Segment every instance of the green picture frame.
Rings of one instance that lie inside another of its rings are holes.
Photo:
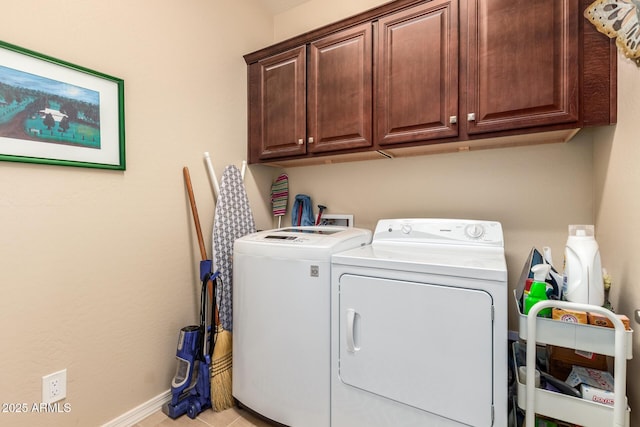
[[[125,170],[124,80],[117,78],[4,42],[0,40],[0,161],[20,162],[119,170]]]

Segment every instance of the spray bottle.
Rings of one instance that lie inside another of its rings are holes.
[[[563,298],[568,301],[599,306],[604,305],[604,288],[603,277],[598,245],[595,239],[593,225],[570,225],[568,238],[565,250],[565,265],[563,281]]]
[[[550,270],[550,264],[539,264],[532,267],[531,270],[534,274],[534,278],[528,295],[526,296],[524,304],[524,314],[528,314],[532,306],[540,301],[547,300],[546,287],[546,278]],[[538,317],[552,317],[551,308],[546,308],[539,311]]]

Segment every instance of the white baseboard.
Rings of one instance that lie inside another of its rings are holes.
[[[161,408],[163,404],[171,400],[171,390],[167,390],[157,396],[110,421],[103,425],[102,427],[129,427],[137,423],[155,412]]]

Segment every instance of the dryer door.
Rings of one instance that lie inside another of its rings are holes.
[[[345,274],[340,277],[339,294],[340,327],[339,338],[339,375],[342,382],[348,385],[406,405],[462,423],[477,426],[491,426],[493,418],[493,333],[492,296],[483,290],[454,287]]]

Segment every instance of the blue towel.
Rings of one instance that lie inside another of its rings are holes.
[[[296,195],[291,214],[293,226],[310,226],[315,225],[315,221],[313,216],[313,212],[311,198],[307,195],[301,194]],[[298,219],[299,213],[300,208],[302,208],[302,214],[300,223],[298,223]]]

